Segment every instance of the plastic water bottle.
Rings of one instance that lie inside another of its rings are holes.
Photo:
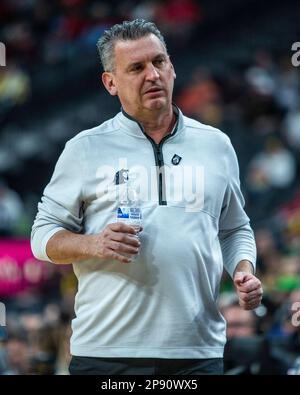
[[[138,233],[140,229],[142,224],[142,215],[140,206],[127,204],[122,203],[118,208],[117,211],[117,222],[121,222],[125,223],[130,226],[133,226]]]
[[[128,178],[124,186],[123,192],[120,197],[119,203],[117,209],[116,222],[122,222],[130,226],[134,227],[137,233],[135,237],[139,238],[138,233],[141,229],[142,225],[142,213],[140,201],[137,197],[137,193],[131,184]],[[138,255],[138,254],[134,255],[129,255],[134,261]]]

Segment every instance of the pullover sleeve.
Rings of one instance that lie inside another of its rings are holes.
[[[34,256],[38,259],[52,262],[46,254],[46,246],[50,238],[57,232],[61,230],[68,230],[77,233],[81,233],[83,226],[83,215],[82,184],[84,167],[84,163],[82,159],[82,150],[77,142],[71,140],[66,145],[56,165],[51,179],[44,191],[41,201],[38,205],[38,211],[32,228],[31,237],[31,246]]]
[[[232,278],[236,265],[242,260],[249,260],[252,264],[255,272],[256,258],[256,246],[253,232],[250,226],[250,222],[248,217],[244,210],[244,199],[240,189],[239,170],[238,161],[235,152],[229,139],[228,140],[226,160],[226,167],[228,182],[223,202],[222,210],[219,222],[219,237],[223,258],[225,268]]]

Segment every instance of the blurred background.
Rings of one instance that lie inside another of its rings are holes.
[[[300,374],[300,317],[296,316],[296,304],[300,298],[300,68],[292,65],[292,43],[300,41],[300,1],[218,0],[146,0],[142,1],[90,0],[0,0],[0,41],[6,45],[6,67],[0,67],[0,300],[6,306],[6,326],[0,326],[0,374],[68,374],[70,325],[73,314],[73,301],[77,285],[71,267],[38,262],[32,256],[29,244],[30,231],[40,197],[66,141],[82,130],[99,124],[119,111],[119,102],[108,95],[100,83],[101,68],[96,49],[96,42],[106,28],[125,19],[143,18],[154,21],[165,35],[171,57],[177,72],[174,100],[185,114],[222,129],[231,139],[239,158],[242,188],[246,201],[246,209],[255,232],[258,251],[257,273],[265,286],[263,304],[253,312],[242,311],[237,304],[230,279],[225,274],[221,288],[220,307],[228,323],[228,341],[225,352],[225,366],[227,374]]]

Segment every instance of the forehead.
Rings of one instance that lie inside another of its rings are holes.
[[[115,47],[115,65],[127,64],[146,61],[149,59],[152,59],[156,56],[160,54],[167,54],[164,45],[155,35],[151,34],[136,40],[117,41]]]

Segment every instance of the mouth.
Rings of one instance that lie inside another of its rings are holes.
[[[149,89],[143,94],[149,94],[153,95],[161,93],[163,91],[162,89],[157,87],[154,87]]]

